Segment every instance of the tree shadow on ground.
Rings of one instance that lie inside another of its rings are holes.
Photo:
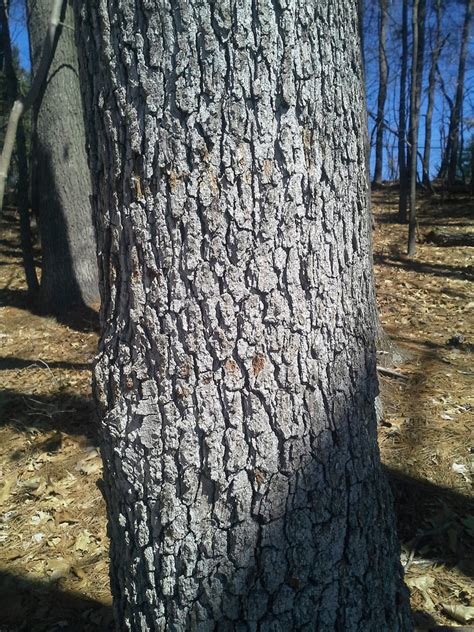
[[[87,363],[60,361],[49,361],[48,363],[32,359],[26,359],[10,357],[4,357],[0,356],[0,370],[27,369],[25,368],[55,369],[78,370],[91,370],[91,364]]]
[[[424,480],[418,480],[393,467],[385,469],[394,493],[399,533],[404,547],[414,551],[414,563],[419,560],[434,564],[457,565],[466,576],[474,577],[474,570],[470,555],[472,544],[466,521],[473,507],[468,497],[451,489],[441,487]],[[81,595],[63,592],[58,585],[25,579],[4,571],[0,576],[0,591],[6,601],[6,607],[0,607],[0,621],[9,630],[17,632],[54,632],[61,629],[83,631],[108,630],[107,623],[102,623],[100,618],[103,614],[111,620],[111,610]],[[93,404],[90,399],[59,391],[46,396],[33,395],[29,397],[23,393],[7,390],[0,393],[0,417],[4,423],[14,423],[19,432],[29,432],[32,426],[43,432],[54,430],[68,434],[90,434],[96,437],[97,429]],[[460,551],[465,552],[463,564],[459,563],[459,552],[452,554],[449,544],[449,530],[457,530]],[[51,450],[51,445],[41,442],[41,450]]]
[[[61,590],[60,583],[35,580],[0,570],[0,631],[5,632],[58,632],[63,629],[72,632],[114,632],[111,606],[104,604],[80,594]]]
[[[80,332],[99,332],[99,318],[98,309],[83,302],[64,312],[60,303],[39,306],[38,297],[33,297],[24,289],[9,287],[9,281],[6,286],[0,288],[0,306],[8,306],[27,311],[34,315],[41,316],[52,316],[60,323]],[[0,239],[0,257],[5,259],[0,265],[10,265],[14,263],[21,266],[22,252],[18,245],[19,239],[7,232]],[[16,231],[18,219],[12,214],[2,217],[3,225]],[[35,266],[41,269],[41,251],[37,244],[34,250]],[[19,260],[15,262],[9,261],[13,258]]]
[[[48,395],[33,394],[30,396],[22,392],[6,389],[0,392],[0,427],[8,424],[13,425],[18,432],[29,433],[37,431],[47,433],[54,432],[72,435],[85,435],[97,444],[98,438],[97,434],[98,428],[95,407],[92,399],[80,396],[74,395],[67,391],[61,391]]]
[[[444,341],[438,343],[429,339],[421,338],[415,341],[411,338],[402,336],[397,336],[397,341],[406,344],[411,345],[415,344],[418,346],[422,346],[430,350],[435,350],[441,352],[448,352],[456,349],[457,352],[462,353],[470,353],[474,352],[474,344],[464,342],[452,343],[451,345],[452,334],[457,332],[456,325],[457,324],[453,323],[453,329],[446,331],[446,335]]]
[[[400,463],[392,457],[389,465],[383,466],[394,495],[399,536],[405,550],[410,551],[413,556],[412,563],[424,569],[443,565],[450,569],[454,568],[466,577],[474,578],[474,532],[472,524],[472,516],[474,512],[474,499],[468,495],[466,483],[458,485],[452,478],[436,471],[437,458],[441,459],[444,468],[450,468],[453,458],[452,453],[442,449],[455,429],[437,425],[433,415],[437,414],[432,401],[433,394],[428,382],[438,377],[438,373],[446,361],[443,351],[450,351],[450,347],[445,344],[439,344],[422,341],[424,348],[410,374],[410,379],[404,387],[404,404],[402,410],[409,428],[403,451],[403,459]],[[468,363],[470,347],[463,344],[459,348],[463,363]],[[461,398],[457,402],[461,411],[465,403],[465,411],[470,410],[470,404]],[[466,436],[465,453],[468,457],[469,444]],[[397,343],[404,340],[413,344],[412,340],[397,337]],[[426,458],[427,454],[433,454],[434,461]],[[437,483],[430,481],[430,477],[437,478]],[[390,451],[385,451],[386,457],[390,458]],[[444,385],[449,390],[449,383]]]
[[[387,224],[394,225],[407,226],[407,224],[403,224],[399,221],[397,211],[387,211],[385,212],[377,213],[375,221],[376,221],[376,224]]]
[[[402,471],[385,466],[384,469],[393,492],[399,537],[402,543],[413,551],[415,562],[419,561],[428,566],[443,564],[449,567],[456,566],[466,576],[474,579],[473,539],[468,520],[474,511],[474,501],[468,496],[426,480],[420,480],[406,474]],[[457,550],[453,550],[453,532],[457,535],[456,544]]]
[[[435,276],[453,278],[461,280],[465,280],[474,281],[474,266],[455,266],[440,264],[435,264],[412,260],[407,258],[397,257],[386,255],[381,253],[374,254],[374,263],[391,267]]]
[[[45,316],[52,315],[60,323],[70,328],[82,333],[99,332],[99,315],[97,310],[84,304],[78,306],[65,313],[54,314],[54,312],[39,308],[36,302],[28,293],[25,289],[4,287],[0,289],[0,306],[4,307],[8,306],[27,311],[36,316]]]

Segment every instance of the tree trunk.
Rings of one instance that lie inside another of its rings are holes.
[[[402,49],[399,100],[399,118],[398,151],[398,157],[400,188],[398,219],[400,223],[407,223],[408,196],[408,177],[406,157],[407,153],[406,122],[406,92],[408,69],[408,0],[402,0]]]
[[[34,208],[38,213],[42,247],[42,272],[40,292],[40,301],[42,308],[49,312],[60,313],[81,305],[90,305],[98,301],[98,287],[95,237],[91,213],[91,186],[85,147],[85,136],[72,11],[69,7],[62,19],[67,25],[61,29],[47,81],[34,107],[33,166],[32,194]],[[29,0],[29,27],[33,74],[37,70],[51,9],[51,0]]]
[[[380,185],[382,182],[383,168],[383,153],[385,106],[387,91],[388,69],[386,49],[386,30],[387,8],[387,0],[379,0],[380,11],[379,32],[379,82],[377,108],[376,129],[375,162],[373,185]]]
[[[425,31],[420,28],[424,21],[426,4],[426,0],[413,0],[412,15],[412,59],[411,76],[410,99],[410,130],[409,163],[410,167],[409,176],[410,191],[409,204],[409,221],[408,244],[407,252],[409,256],[414,256],[416,249],[416,194],[417,172],[417,156],[418,132],[421,92],[421,84],[420,73],[422,73],[422,66],[419,55],[422,49],[419,45],[420,43],[420,36]]]
[[[111,539],[111,582],[118,630],[282,630],[406,631],[412,629],[407,597],[402,579],[391,497],[381,470],[376,439],[375,313],[365,157],[366,122],[355,2],[322,0],[314,7],[305,2],[219,3],[194,1],[143,3],[127,0],[82,3],[78,0],[84,84],[98,229],[102,296],[100,353],[95,368],[95,394],[100,404],[105,487]]]
[[[423,182],[426,186],[430,186],[430,170],[431,148],[432,124],[432,119],[435,100],[436,78],[436,71],[442,47],[441,30],[441,17],[442,7],[441,0],[436,0],[435,8],[436,14],[435,38],[432,50],[431,59],[431,63],[428,81],[428,100],[425,124],[425,140],[423,158]]]
[[[34,259],[29,210],[29,186],[28,161],[25,132],[23,122],[20,118],[16,135],[16,144],[18,171],[18,209],[20,221],[20,233],[22,257],[29,297],[35,299],[39,288]],[[18,97],[18,81],[13,62],[8,15],[8,6],[5,0],[0,1],[0,19],[2,44],[8,103],[11,108]]]
[[[474,0],[467,0],[466,5],[466,10],[462,35],[458,71],[455,100],[451,115],[448,139],[449,152],[446,157],[447,167],[447,176],[448,184],[451,185],[455,184],[460,155],[460,128],[462,116],[464,93],[464,83],[466,60],[467,56],[470,26],[474,4]],[[441,177],[444,177],[444,172]]]

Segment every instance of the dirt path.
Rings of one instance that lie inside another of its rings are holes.
[[[0,630],[37,632],[58,630],[97,631],[112,629],[107,570],[107,545],[104,504],[97,484],[100,474],[93,409],[90,399],[90,363],[98,339],[90,323],[60,324],[54,320],[32,314],[28,307],[21,268],[16,225],[10,212],[0,229],[0,485]],[[474,575],[474,522],[472,495],[474,350],[474,248],[440,248],[426,243],[419,246],[417,255],[411,262],[403,256],[406,228],[393,223],[397,202],[396,193],[390,190],[374,194],[376,221],[374,248],[378,300],[384,329],[403,350],[409,353],[409,359],[395,368],[406,379],[380,376],[386,415],[380,430],[381,451],[395,494],[402,546],[418,628],[428,630],[436,624],[457,625],[474,613],[472,582]],[[421,237],[438,224],[458,231],[474,230],[473,200],[436,198],[422,203]]]

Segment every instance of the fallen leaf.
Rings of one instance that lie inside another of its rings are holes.
[[[1,491],[0,492],[0,504],[2,504],[9,496],[11,491],[17,480],[17,478],[16,474],[15,474],[6,479],[3,486]]]
[[[50,580],[56,580],[65,577],[68,575],[71,568],[70,564],[62,558],[58,559],[50,560],[48,562],[48,572],[50,572]]]
[[[42,542],[45,536],[45,534],[41,532],[38,532],[31,537],[31,541],[36,544]]]
[[[434,587],[435,581],[433,576],[427,575],[418,576],[412,577],[406,579],[406,582],[409,587],[416,588],[423,592],[428,589]]]
[[[73,516],[67,511],[59,511],[61,512],[57,512],[55,516],[55,520],[56,524],[66,523],[70,523],[72,524],[80,522],[80,520],[79,520]]]
[[[456,473],[462,475],[467,482],[470,482],[470,477],[468,474],[468,470],[466,466],[466,465],[459,463],[454,462],[452,465],[452,470]]]
[[[53,519],[51,515],[51,514],[48,513],[40,510],[41,511],[37,511],[35,515],[31,518],[30,522],[33,524],[37,526],[38,525],[43,524]]]
[[[89,549],[89,547],[91,539],[91,535],[88,531],[84,531],[76,538],[75,549],[75,550],[79,550],[85,552]]]
[[[447,616],[456,621],[460,623],[468,623],[474,620],[474,606],[465,606],[458,604],[443,604],[443,610]]]
[[[76,465],[75,470],[80,472],[83,474],[88,475],[93,474],[99,471],[101,467],[101,463],[100,459],[98,455],[91,458],[90,456],[82,460]]]
[[[81,568],[77,566],[74,566],[70,568],[72,572],[78,579],[83,580],[85,577],[86,576],[84,572]]]
[[[20,483],[21,487],[22,487],[28,490],[35,490],[39,488],[41,483],[41,479],[39,478],[34,478],[25,481],[21,481]]]

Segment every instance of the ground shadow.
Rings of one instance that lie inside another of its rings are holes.
[[[458,333],[454,322],[453,325],[453,329],[447,331],[444,340],[440,342],[435,342],[427,338],[420,338],[417,340],[404,336],[397,335],[396,340],[398,344],[410,345],[410,346],[414,345],[418,347],[429,349],[430,351],[447,352],[456,349],[457,352],[466,354],[474,352],[474,344],[464,342],[455,342],[457,339],[452,335]],[[462,328],[460,333],[463,333]]]
[[[441,264],[434,264],[413,260],[406,258],[401,258],[390,256],[378,252],[374,256],[374,260],[377,264],[416,272],[436,276],[474,281],[474,266],[453,266]]]
[[[49,395],[41,395],[33,394],[29,396],[24,393],[8,389],[0,391],[0,425],[13,425],[18,432],[31,433],[37,431],[48,433],[53,431],[73,435],[86,435],[94,444],[98,441],[97,434],[98,428],[95,407],[92,399],[75,395],[65,390]]]
[[[77,593],[61,590],[60,583],[34,580],[8,572],[0,571],[0,631],[5,632],[57,632],[64,630],[71,632],[114,632],[111,607]]]
[[[443,564],[449,567],[456,566],[466,576],[474,578],[473,540],[469,528],[468,518],[474,513],[474,501],[468,496],[425,480],[416,479],[394,468],[384,467],[386,475],[389,481],[394,497],[399,537],[402,543],[414,552],[414,559],[421,558],[430,562],[434,565]],[[456,550],[454,550],[452,533],[456,533]],[[423,555],[419,554],[422,548]]]
[[[0,306],[9,306],[28,311],[35,315],[54,317],[61,323],[77,331],[85,333],[93,331],[99,332],[99,312],[81,300],[76,305],[72,305],[67,311],[63,311],[64,297],[58,297],[46,304],[44,298],[41,305],[37,296],[32,297],[25,289],[10,288],[8,284],[0,289]],[[58,258],[58,266],[62,271],[62,275],[65,280],[61,285],[61,290],[70,303],[70,297],[67,292],[75,296],[81,296],[72,266],[67,237],[65,233],[64,218],[62,216],[57,218],[56,232],[54,234],[54,245],[49,244],[49,251],[61,250],[62,258]],[[0,238],[0,257],[8,259],[17,259],[16,263],[21,266],[22,253],[19,247],[19,238],[9,237],[8,233]],[[8,227],[15,232],[18,228],[18,218],[12,214],[3,216],[1,228]],[[36,245],[34,249],[35,266],[41,269],[41,252],[36,238]],[[7,261],[0,263],[2,265],[11,265]]]
[[[474,500],[463,488],[459,490],[422,478],[417,478],[403,470],[410,470],[411,464],[430,447],[436,452],[436,441],[443,441],[436,436],[430,407],[426,400],[424,385],[442,360],[441,351],[451,349],[446,343],[439,345],[423,341],[424,350],[419,359],[419,364],[404,388],[405,412],[412,420],[410,431],[410,441],[405,453],[403,462],[385,466],[385,471],[394,495],[399,536],[404,548],[412,553],[414,562],[422,564],[423,568],[439,565],[457,569],[467,577],[474,578],[474,532],[470,521],[474,511]],[[471,350],[463,344],[459,348],[466,352]],[[397,343],[405,339],[397,337]],[[466,454],[469,447],[467,443]]]
[[[3,370],[22,369],[34,367],[47,370],[48,369],[84,370],[91,370],[91,363],[78,363],[63,361],[48,361],[48,363],[32,359],[26,359],[10,357],[4,357],[0,356],[0,371]]]
[[[27,311],[36,316],[53,316],[60,323],[82,333],[99,332],[99,316],[98,311],[84,304],[78,306],[65,313],[55,314],[49,310],[39,307],[37,301],[24,289],[4,287],[0,289],[0,306],[4,307],[8,306]]]
[[[451,489],[441,487],[424,480],[418,480],[392,468],[385,468],[394,495],[399,534],[404,547],[414,551],[414,560],[427,559],[434,564],[457,565],[466,576],[474,577],[474,567],[469,555],[472,546],[465,523],[474,507],[468,497]],[[75,632],[89,632],[113,630],[111,609],[81,595],[62,591],[59,585],[30,580],[10,573],[0,572],[0,621],[3,625],[2,632],[54,632],[65,629]],[[19,431],[28,432],[27,421],[43,431],[56,430],[73,434],[94,432],[94,407],[90,400],[60,392],[47,396],[32,396],[32,400],[22,394],[11,391],[2,391],[0,402],[0,408],[7,407],[8,415],[0,415],[4,422],[14,415]],[[458,553],[452,553],[448,543],[449,530],[458,529]],[[313,477],[309,470],[303,477]],[[464,562],[459,562],[461,550]],[[297,520],[296,514],[288,520]],[[49,445],[48,450],[54,449]]]

